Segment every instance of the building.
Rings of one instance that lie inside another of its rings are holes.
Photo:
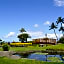
[[[36,44],[56,44],[56,39],[48,38],[39,38],[37,39],[33,39],[33,43]]]

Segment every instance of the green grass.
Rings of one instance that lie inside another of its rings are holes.
[[[45,47],[42,48],[45,49],[55,49],[56,51],[56,49],[60,50],[64,50],[64,44],[59,44],[57,45],[53,45]]]
[[[29,47],[12,47],[11,46],[10,51],[25,51],[36,50],[43,50],[43,48],[41,47],[36,47],[33,46]]]
[[[46,62],[33,60],[25,59],[20,59],[16,60],[10,59],[6,57],[0,57],[0,64],[64,64],[64,63],[61,63],[59,62],[60,63],[56,62]],[[34,46],[22,47],[10,47],[10,51],[27,51],[34,50],[38,50],[51,49],[60,49],[64,50],[64,44],[60,44],[56,45],[52,45],[45,47],[47,46],[42,47]],[[0,51],[2,51],[2,48],[0,48]],[[49,59],[51,59],[50,57]],[[54,61],[54,57],[53,60]],[[55,59],[57,59],[56,57]]]
[[[59,59],[61,58],[55,57],[48,57],[48,61],[49,60],[52,62],[61,62],[63,61]]]
[[[35,54],[46,55],[49,53],[43,53],[37,52],[33,54]]]
[[[5,57],[0,57],[0,64],[64,64],[64,63],[56,62],[46,62],[33,60],[25,59],[20,59],[16,60]]]
[[[57,50],[55,49],[64,50],[64,44],[59,44],[57,45],[51,45],[46,47],[46,46],[41,47],[37,46],[33,46],[23,47],[10,47],[10,51],[24,51],[37,50],[42,50],[49,49],[53,49]],[[0,48],[0,51],[2,51],[2,48]]]
[[[53,49],[57,50],[55,49],[64,50],[64,44],[59,44],[57,45],[51,45],[46,47],[46,46],[41,47],[35,46],[23,47],[12,47],[11,46],[10,51],[24,51],[37,50],[42,50],[49,49]]]

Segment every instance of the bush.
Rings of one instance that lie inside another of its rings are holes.
[[[2,46],[4,52],[5,51],[9,51],[9,47],[10,48],[7,44],[5,44]]]
[[[63,43],[64,45],[64,37],[62,37],[56,42],[59,43]]]

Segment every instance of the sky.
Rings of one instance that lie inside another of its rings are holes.
[[[34,38],[41,38],[45,37],[45,34],[47,34],[47,37],[54,38],[56,38],[54,34],[54,32],[52,29],[50,32],[49,27],[52,22],[56,22],[57,18],[61,16],[62,17],[64,18],[64,13],[63,15],[64,11],[64,0],[0,0],[0,38],[3,40],[8,42],[8,41],[12,42],[13,40],[15,41],[19,41],[19,39],[17,37],[20,32],[19,30],[22,28],[26,28],[24,29],[28,32],[26,33],[29,33],[32,38],[27,40],[32,40]],[[60,31],[60,34],[58,30],[56,30],[56,32],[59,38],[61,35],[62,35]]]

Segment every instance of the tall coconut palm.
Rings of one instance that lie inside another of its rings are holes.
[[[64,18],[58,17],[58,18],[56,22],[58,26],[59,22],[61,24],[59,31],[63,31],[62,32],[64,38],[64,26],[63,28],[62,24],[64,24]]]
[[[27,31],[23,28],[21,28],[20,31],[20,32],[24,33],[22,32],[26,32]]]
[[[55,29],[57,29],[57,27],[54,23],[53,21],[50,27],[49,25],[50,29],[49,30],[53,29],[56,37],[58,41],[58,38],[56,34]]]
[[[61,30],[64,38],[64,27],[61,26],[59,30],[60,32]]]
[[[3,40],[1,39],[0,39],[1,42]]]
[[[64,18],[58,17],[57,21],[56,22],[57,24],[61,23],[61,26],[63,22],[64,24]]]

